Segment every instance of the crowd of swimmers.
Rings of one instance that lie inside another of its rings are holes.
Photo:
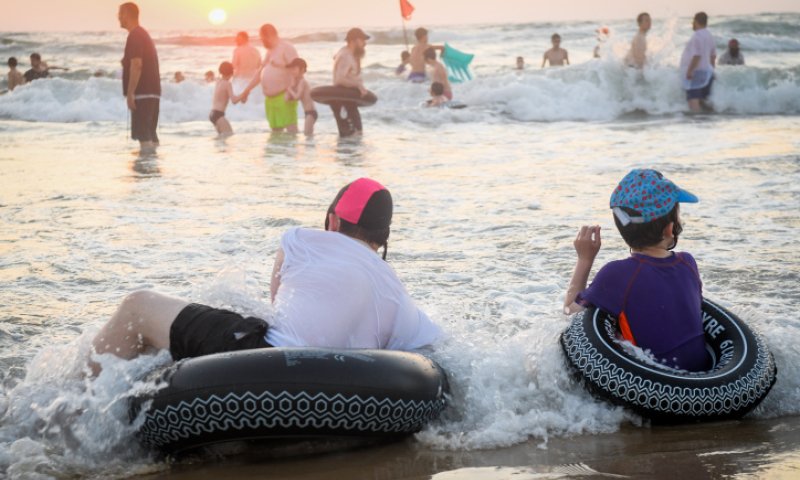
[[[406,75],[406,69],[410,70],[405,78],[411,83],[424,83],[429,80],[427,70],[430,69],[430,91],[431,98],[426,102],[426,106],[442,106],[453,100],[453,91],[445,65],[437,57],[437,50],[440,57],[444,50],[444,45],[433,45],[429,43],[429,31],[424,28],[417,28],[414,33],[416,42],[409,52],[408,50],[401,52],[401,63],[395,70],[396,75],[401,76]]]
[[[250,91],[260,84],[265,97],[265,113],[272,131],[298,132],[297,104],[302,104],[305,134],[312,135],[318,117],[305,76],[308,66],[290,42],[280,37],[274,26],[265,23],[258,34],[268,53],[263,60],[258,49],[251,44],[247,32],[239,32],[235,38],[236,47],[231,60],[222,62],[218,67],[219,77],[210,69],[204,76],[206,83],[216,83],[209,118],[220,135],[232,134],[231,124],[224,118],[228,103],[246,102]],[[138,24],[138,7],[131,1],[120,6],[120,25],[129,31],[122,71],[123,91],[132,114],[132,137],[140,141],[143,147],[152,148],[157,144],[158,103],[161,93],[157,51],[150,35]],[[744,58],[737,39],[730,39],[727,51],[717,59],[714,38],[707,29],[708,17],[703,11],[694,16],[692,24],[694,32],[682,54],[680,68],[689,109],[696,112],[703,109],[713,86],[715,65],[744,65]],[[446,66],[440,61],[446,47],[429,43],[429,31],[418,27],[414,33],[416,42],[411,50],[401,52],[401,63],[394,72],[414,83],[429,83],[430,98],[424,105],[434,107],[448,105],[453,99],[453,90]],[[357,90],[359,95],[368,95],[361,76],[361,63],[369,35],[356,27],[347,32],[346,44],[334,58],[333,85]],[[8,59],[8,91],[23,84],[48,77],[50,70],[61,68],[48,65],[37,52],[30,55],[30,68],[22,74],[18,69],[18,61],[14,56]],[[627,66],[641,70],[647,63],[647,35],[652,25],[651,15],[643,11],[636,19],[638,27],[624,61]],[[362,128],[359,109],[351,103],[331,105],[341,136],[361,134]],[[541,68],[570,65],[568,50],[562,47],[562,38],[557,32],[551,36],[551,47],[543,54]],[[607,26],[596,29],[598,43],[593,56],[600,57],[600,46],[611,35]],[[235,95],[233,79],[249,82],[243,91]],[[173,81],[178,84],[185,80],[183,72],[174,72]],[[525,69],[524,57],[517,56],[516,69]]]
[[[29,58],[30,60],[30,68],[23,73],[18,70],[19,63],[16,57],[12,57],[8,58],[7,63],[9,70],[7,77],[8,90],[11,91],[19,86],[39,79],[50,77],[50,70],[68,70],[67,68],[51,66],[41,59],[40,53],[32,53]]]
[[[692,27],[694,32],[683,52],[680,65],[683,80],[683,84],[690,110],[696,112],[701,110],[710,93],[714,77],[713,71],[716,65],[744,65],[745,61],[738,40],[733,38],[728,41],[728,47],[724,54],[717,59],[715,41],[708,29],[708,15],[704,12],[697,12],[693,18]],[[637,17],[637,31],[632,40],[624,61],[627,66],[639,69],[644,68],[647,62],[647,34],[653,23],[648,12],[642,12]],[[555,32],[551,37],[552,47],[544,53],[541,68],[565,66],[570,64],[567,50],[561,47],[561,36]],[[598,43],[593,52],[593,58],[599,58],[602,43],[606,41],[611,33],[607,26],[596,29]],[[524,57],[516,57],[516,69],[521,70],[525,68]]]

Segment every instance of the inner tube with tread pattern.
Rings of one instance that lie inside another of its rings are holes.
[[[703,322],[707,347],[713,359],[713,368],[705,372],[678,371],[667,367],[645,362],[626,352],[617,336],[619,330],[617,321],[612,315],[592,307],[574,316],[571,324],[562,334],[560,343],[570,366],[591,392],[616,404],[625,406],[657,423],[670,424],[741,418],[759,404],[771,389],[777,378],[776,364],[762,337],[754,332],[736,316],[714,302],[704,299],[702,306]]]
[[[416,433],[445,409],[448,384],[444,371],[431,359],[416,353],[384,350],[340,350],[316,348],[263,348],[196,357],[177,363],[158,373],[166,386],[154,393],[133,399],[130,411],[131,418],[141,423],[137,434],[144,445],[170,454],[225,441],[275,438],[394,437]]]

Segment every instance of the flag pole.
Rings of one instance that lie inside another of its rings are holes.
[[[406,23],[414,9],[408,0],[399,0],[399,4],[402,22],[403,28],[403,32],[406,49],[409,52],[409,44]]]
[[[402,20],[403,28],[403,33],[406,49],[406,51],[410,51],[409,48],[409,43],[405,19]]]

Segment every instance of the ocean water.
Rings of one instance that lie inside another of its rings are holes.
[[[543,449],[564,437],[608,434],[649,425],[634,415],[594,399],[569,376],[556,339],[569,321],[559,311],[574,262],[572,239],[581,224],[601,224],[604,243],[595,267],[628,254],[615,230],[606,202],[613,186],[631,167],[656,167],[702,200],[681,210],[685,228],[678,247],[696,256],[707,296],[730,308],[763,334],[777,359],[779,379],[766,401],[748,418],[753,425],[800,414],[800,351],[798,235],[800,221],[800,14],[711,18],[720,54],[728,36],[740,39],[748,68],[719,68],[712,98],[716,114],[687,116],[676,64],[690,32],[687,18],[655,19],[649,38],[654,63],[640,73],[620,66],[635,22],[610,22],[612,34],[599,60],[591,59],[596,25],[589,22],[431,27],[431,39],[476,54],[473,81],[455,86],[455,97],[469,106],[462,110],[421,109],[427,87],[404,83],[393,75],[403,41],[402,30],[373,29],[365,64],[365,82],[381,99],[363,112],[365,135],[360,139],[338,139],[330,112],[321,107],[315,137],[268,135],[258,99],[227,109],[236,136],[217,140],[207,118],[213,87],[202,82],[202,74],[230,56],[228,38],[216,32],[152,32],[159,50],[164,86],[159,134],[163,143],[156,156],[138,156],[126,130],[126,111],[117,74],[125,33],[0,33],[0,57],[40,52],[47,62],[71,69],[0,97],[0,478],[124,477],[169,469],[169,465],[137,447],[125,408],[128,396],[155,387],[139,380],[142,373],[169,361],[164,353],[127,362],[104,357],[104,373],[93,382],[82,378],[89,341],[126,293],[144,287],[270,319],[269,274],[280,234],[289,226],[321,227],[327,204],[343,184],[362,175],[378,179],[390,188],[397,204],[388,257],[414,298],[448,334],[434,356],[451,373],[451,409],[413,440],[420,448],[447,451],[513,448],[528,442]],[[343,32],[286,32],[309,63],[311,85],[326,85]],[[554,30],[560,33],[574,66],[540,71],[537,66]],[[179,85],[167,81],[179,69],[189,78]],[[517,55],[527,58],[527,70],[512,70]]]

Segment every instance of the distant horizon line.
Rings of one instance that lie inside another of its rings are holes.
[[[561,20],[519,21],[485,22],[441,23],[425,23],[427,27],[477,26],[484,25],[490,26],[505,25],[545,24],[562,23],[583,23],[596,24],[606,22],[615,22],[631,20],[635,21],[635,16],[630,18],[602,19],[587,20],[583,19]],[[19,29],[5,30],[0,27],[0,34],[9,33],[111,33],[124,29],[118,28],[100,29],[46,30],[27,30]],[[148,28],[145,21],[141,25],[151,31],[159,32],[200,30],[205,31],[247,31],[251,28],[257,29],[260,27],[220,26],[212,26],[175,29],[165,28]],[[755,13],[719,15],[712,16],[710,20],[711,24],[715,18],[760,16],[761,15],[800,15],[800,12],[790,11],[765,11]],[[287,30],[300,30],[305,29],[315,31],[323,30],[327,31],[342,29],[343,33],[354,25],[343,26],[311,27],[297,27],[291,26],[281,27],[275,24],[280,32],[283,27]],[[374,25],[356,24],[366,29],[402,29],[398,22],[397,24]],[[691,14],[677,17],[663,17],[666,18],[691,18]],[[406,25],[410,32],[419,26]]]

